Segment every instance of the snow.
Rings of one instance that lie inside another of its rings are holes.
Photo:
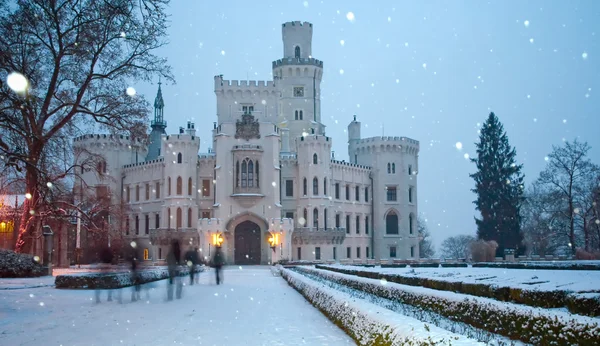
[[[54,287],[55,277],[53,276],[41,276],[43,277],[25,278],[0,278],[0,290],[11,290],[31,288],[44,287]]]
[[[215,285],[213,271],[200,274],[200,285],[187,286],[188,278],[183,278],[185,285],[182,299],[166,302],[166,279],[143,286],[149,290],[149,300],[142,290],[141,301],[130,303],[131,288],[123,288],[123,304],[119,305],[116,301],[106,302],[105,292],[101,296],[102,302],[96,306],[93,301],[94,290],[65,290],[46,287],[3,291],[0,300],[0,345],[201,345],[353,345],[354,343],[344,332],[334,325],[281,278],[273,275],[268,267],[237,267],[224,269],[224,285]]]
[[[442,281],[455,282],[493,284],[503,287],[513,287],[531,290],[552,291],[559,289],[575,292],[596,291],[600,290],[600,271],[589,270],[551,270],[488,268],[475,268],[471,267],[463,268],[392,268],[370,267],[343,265],[327,265],[331,267],[335,267],[348,270],[354,270],[411,277],[428,278]]]

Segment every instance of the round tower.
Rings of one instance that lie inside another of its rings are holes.
[[[358,156],[356,152],[356,148],[361,138],[361,123],[356,120],[356,115],[354,115],[353,120],[348,126],[348,154],[350,162],[358,164]]]
[[[293,143],[295,139],[304,135],[324,135],[324,127],[321,122],[320,99],[320,88],[323,72],[323,62],[312,57],[312,23],[295,21],[284,23],[282,27],[282,33],[284,52],[284,57],[273,62],[273,71],[274,81],[280,93],[279,104],[279,123],[287,121],[290,137],[290,143]],[[291,145],[292,150],[296,149]]]

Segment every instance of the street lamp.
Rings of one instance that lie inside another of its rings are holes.
[[[275,252],[276,247],[279,243],[279,234],[275,232],[272,232],[270,238],[268,238],[268,241],[273,252]]]
[[[221,247],[222,244],[224,240],[220,233],[216,232],[212,235],[212,244],[216,247]]]

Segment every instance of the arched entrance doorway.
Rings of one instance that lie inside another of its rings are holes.
[[[234,237],[234,260],[235,264],[245,264],[243,265],[257,264],[261,264],[261,231],[259,226],[255,223],[251,221],[245,221],[235,226]]]

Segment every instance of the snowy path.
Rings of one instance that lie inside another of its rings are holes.
[[[2,291],[0,298],[0,345],[218,345],[354,345],[354,341],[334,325],[281,278],[272,276],[268,267],[248,267],[241,270],[236,266],[224,271],[225,285],[215,286],[213,271],[200,275],[200,285],[185,286],[182,300],[166,301],[166,281],[155,282],[149,290],[150,299],[145,301],[146,293],[142,292],[143,301],[130,303],[130,288],[123,289],[123,305],[114,302],[106,302],[106,292],[102,296],[103,302],[99,305],[92,304],[93,291],[60,290],[44,287]]]

